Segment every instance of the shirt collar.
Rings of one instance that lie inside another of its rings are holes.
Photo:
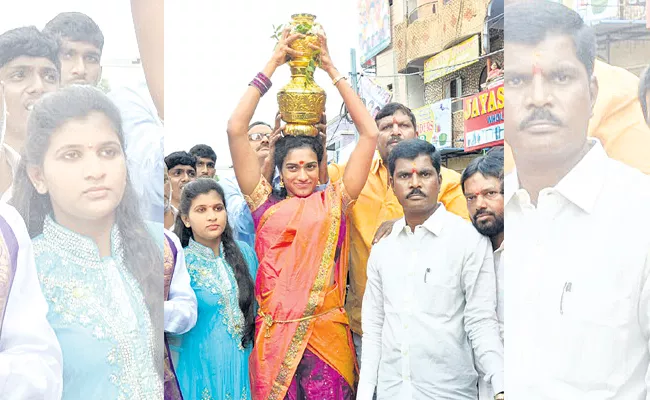
[[[421,225],[430,232],[439,237],[441,233],[444,226],[445,217],[448,212],[442,203],[438,203],[438,207],[434,213]],[[406,231],[411,229],[406,223],[406,216],[396,222],[393,231],[399,234],[403,232],[406,233]]]
[[[599,140],[590,138],[589,141],[592,146],[585,156],[571,169],[567,175],[562,178],[554,188],[559,193],[568,200],[576,205],[588,213],[592,212],[599,194],[605,182],[605,178],[604,170],[608,157]],[[504,204],[508,204],[515,194],[525,196],[529,195],[525,190],[520,188],[516,170],[504,178],[505,192]]]
[[[384,166],[383,159],[380,157],[376,151],[375,157],[374,157],[371,165],[371,169],[370,169],[372,174],[377,174],[380,168]]]
[[[16,151],[8,145],[6,144],[7,143],[3,144],[3,151],[4,149],[6,159],[12,170],[12,173],[14,176],[21,158],[17,151]]]

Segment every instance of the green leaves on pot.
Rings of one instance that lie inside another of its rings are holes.
[[[282,32],[284,28],[284,26],[285,25],[281,24],[278,26],[272,25],[274,30],[274,34],[269,38],[276,39],[276,40],[278,43],[281,38]]]

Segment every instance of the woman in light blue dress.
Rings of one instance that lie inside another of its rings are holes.
[[[33,241],[36,265],[42,289],[49,306],[48,319],[60,341],[63,357],[63,399],[149,400],[163,398],[162,372],[162,250],[154,238],[162,240],[162,228],[151,229],[143,222],[133,188],[128,178],[119,111],[102,92],[92,87],[72,86],[44,96],[35,106],[28,121],[26,146],[15,179],[12,203],[24,218]]]
[[[184,187],[175,228],[184,248],[186,264],[198,302],[198,319],[195,327],[181,337],[181,344],[176,372],[184,399],[211,400],[251,400],[248,366],[248,359],[253,346],[255,305],[254,294],[254,279],[257,269],[257,259],[254,252],[246,243],[234,240],[232,231],[228,223],[223,190],[213,179],[202,178],[190,183]]]

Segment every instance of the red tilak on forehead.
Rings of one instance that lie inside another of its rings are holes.
[[[416,168],[412,168],[412,172],[413,174],[417,174],[418,172]]]
[[[302,165],[300,166],[304,165],[305,162],[303,161],[299,161],[299,165]]]
[[[540,56],[539,52],[535,52],[534,55],[535,61],[533,65],[533,69],[532,72],[533,76],[538,74],[542,75],[543,73],[543,71],[541,67],[539,67],[538,62]]]
[[[395,116],[393,116],[392,123],[394,124],[398,124],[398,122]]]

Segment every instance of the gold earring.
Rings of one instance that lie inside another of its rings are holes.
[[[280,182],[279,184],[280,188],[284,188],[285,187],[284,184],[282,177],[280,178]]]

